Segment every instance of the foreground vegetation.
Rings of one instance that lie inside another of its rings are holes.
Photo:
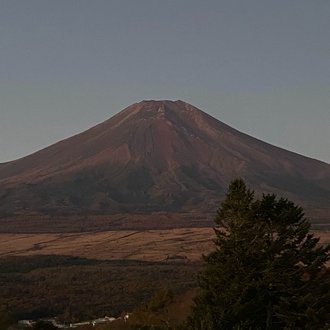
[[[226,198],[222,203],[216,215],[215,241],[216,249],[205,257],[206,266],[200,278],[199,283],[202,290],[200,295],[196,298],[192,314],[187,321],[187,329],[195,330],[258,329],[316,329],[330,329],[330,270],[325,265],[330,258],[330,245],[318,246],[319,239],[310,234],[310,225],[304,217],[302,209],[286,199],[278,198],[274,195],[265,195],[257,200],[252,193],[241,179],[231,182]]]
[[[109,261],[100,261],[59,256],[35,256],[33,257],[20,257],[1,259],[0,270],[1,293],[0,300],[0,314],[3,318],[24,319],[34,319],[58,315],[62,321],[71,322],[91,319],[107,315],[117,317],[123,312],[131,311],[142,302],[146,301],[161,288],[166,288],[176,294],[196,286],[196,276],[201,264],[180,262],[172,263],[129,261],[125,260]]]
[[[219,330],[262,330],[293,329],[330,330],[330,269],[325,266],[330,259],[330,245],[319,245],[319,239],[314,236],[301,208],[288,200],[267,194],[257,200],[242,180],[235,180],[230,184],[226,199],[222,202],[215,219],[215,250],[204,257],[205,264],[197,282],[196,275],[201,270],[201,264],[180,260],[165,262],[142,262],[129,260],[101,261],[80,258],[53,256],[27,257],[2,259],[0,265],[0,278],[3,293],[0,299],[0,321],[9,323],[12,318],[35,318],[43,316],[59,315],[62,320],[68,322],[107,315],[118,316],[121,312],[133,311],[128,319],[119,319],[110,324],[98,326],[99,330],[131,329]],[[200,288],[195,290],[198,281]]]

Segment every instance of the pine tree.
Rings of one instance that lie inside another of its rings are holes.
[[[192,313],[187,322],[187,328],[197,330],[250,329],[320,329],[330,322],[330,272],[324,265],[330,258],[329,252],[330,246],[319,246],[319,239],[310,234],[310,225],[304,216],[303,210],[287,199],[278,198],[274,195],[265,195],[260,199],[255,199],[253,191],[249,190],[242,179],[237,179],[230,184],[225,200],[220,205],[215,220],[215,251],[204,257],[206,267],[200,276],[199,283],[202,291],[195,300]]]

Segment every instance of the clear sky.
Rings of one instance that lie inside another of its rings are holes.
[[[84,130],[106,119],[132,103],[147,99],[180,99],[190,103],[237,129],[272,144],[330,163],[330,0],[86,0],[0,0],[0,162],[16,159]]]

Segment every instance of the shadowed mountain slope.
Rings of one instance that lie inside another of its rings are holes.
[[[24,158],[0,165],[0,211],[2,215],[34,213],[59,214],[107,214],[166,211],[167,212],[214,211],[225,192],[227,185],[233,178],[242,177],[258,192],[274,192],[289,198],[305,206],[309,214],[316,218],[326,218],[329,213],[330,187],[330,165],[270,145],[240,132],[224,124],[191,105],[181,101],[143,101],[130,106],[108,120],[82,133],[62,141]]]

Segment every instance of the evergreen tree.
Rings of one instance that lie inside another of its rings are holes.
[[[215,219],[215,251],[204,257],[206,264],[199,280],[201,292],[195,300],[192,313],[187,322],[187,328],[197,330],[244,329],[321,329],[330,323],[330,272],[324,265],[330,258],[329,252],[330,246],[319,246],[319,239],[310,234],[310,225],[304,216],[303,210],[287,199],[279,198],[274,195],[265,195],[260,199],[255,199],[254,193],[247,188],[243,180],[237,179],[230,184],[225,200],[221,204]]]

